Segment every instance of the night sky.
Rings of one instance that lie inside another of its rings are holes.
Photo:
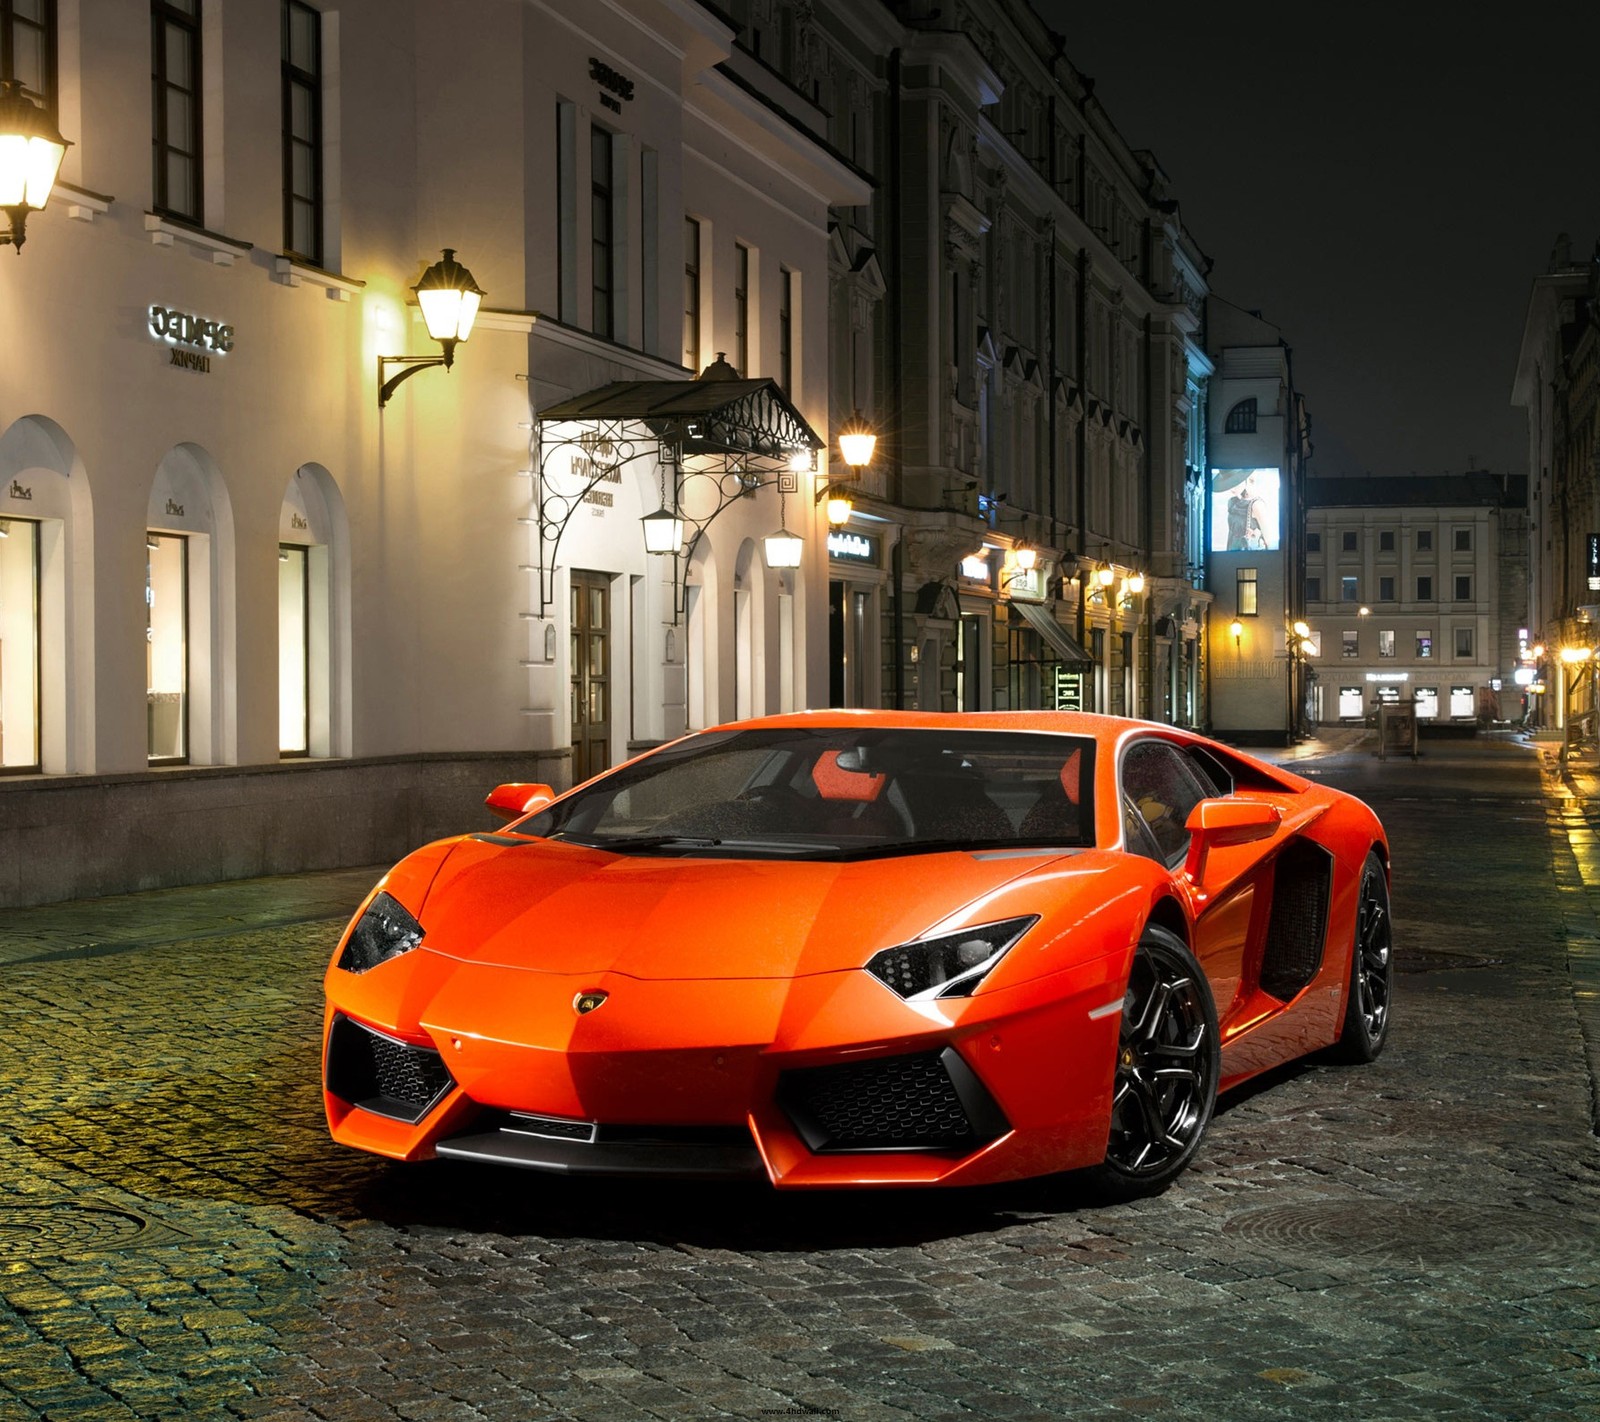
[[[1600,7],[1592,3],[1313,5],[1226,3],[1207,9],[1166,4],[1085,5],[1074,0],[1033,0],[1132,147],[1151,150],[1171,179],[1188,230],[1214,262],[1213,291],[1281,327],[1313,419],[1313,475],[1527,471],[1525,420],[1508,402],[1532,281],[1547,269],[1558,231],[1571,234],[1574,258],[1587,257],[1600,237]]]

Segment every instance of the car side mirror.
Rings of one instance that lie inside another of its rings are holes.
[[[500,784],[486,797],[485,804],[497,817],[507,821],[518,819],[541,808],[555,800],[555,791],[550,785],[541,783],[517,783]]]
[[[1282,820],[1282,809],[1268,803],[1230,798],[1214,798],[1201,801],[1195,805],[1185,824],[1191,839],[1184,873],[1196,885],[1202,881],[1208,857],[1213,849],[1240,844],[1271,837],[1277,830]]]

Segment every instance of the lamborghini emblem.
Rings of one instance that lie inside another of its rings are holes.
[[[586,1015],[597,1009],[607,1000],[608,994],[603,991],[592,991],[578,994],[575,998],[573,1004],[575,1010],[578,1015]]]

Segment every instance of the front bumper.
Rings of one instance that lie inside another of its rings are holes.
[[[798,979],[645,983],[635,979],[579,979],[451,962],[449,973],[417,956],[416,963],[389,965],[357,978],[333,974],[325,1035],[324,1086],[330,1128],[341,1143],[400,1159],[466,1158],[559,1173],[767,1179],[781,1187],[986,1183],[1098,1163],[1105,1151],[1118,1022],[1102,1009],[1122,991],[1120,964],[1108,957],[1020,987],[931,1003],[905,1004],[863,971]],[[375,1083],[349,1064],[360,1052],[395,1059],[394,1076]],[[571,1010],[575,995],[599,990],[610,995],[604,1008],[581,1018]],[[405,1003],[428,1003],[411,1022],[403,1021]]]

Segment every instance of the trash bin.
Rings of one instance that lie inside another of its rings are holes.
[[[1386,760],[1391,752],[1407,754],[1413,759],[1418,758],[1418,722],[1414,705],[1407,705],[1396,702],[1383,702],[1378,709],[1379,754],[1380,760]]]

